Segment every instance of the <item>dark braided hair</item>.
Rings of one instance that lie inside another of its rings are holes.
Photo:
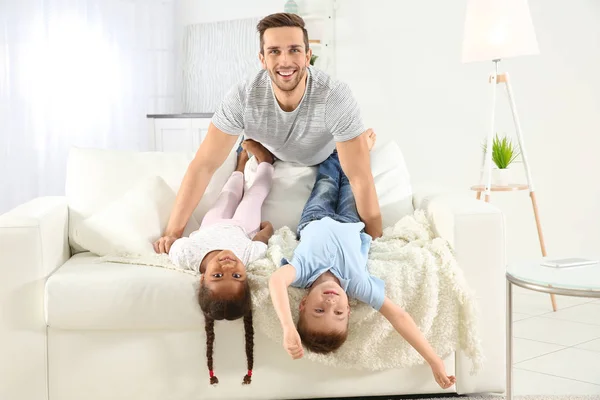
[[[251,384],[251,379],[253,367],[253,346],[254,340],[253,319],[251,311],[244,316],[245,340],[246,348],[247,366],[248,372],[244,378],[243,383],[246,384]]]
[[[210,384],[218,384],[218,377],[214,376],[213,369],[213,360],[212,356],[213,352],[213,347],[215,335],[214,332],[214,319],[210,318],[205,313],[205,328],[207,340],[206,347],[206,353],[207,361],[210,377]]]
[[[211,384],[218,384],[218,378],[214,375],[213,364],[213,351],[215,335],[214,332],[214,320],[236,320],[243,317],[244,321],[246,349],[247,365],[248,370],[243,379],[243,384],[250,384],[252,375],[253,361],[254,334],[252,318],[251,296],[247,280],[242,289],[238,295],[234,297],[224,298],[217,298],[214,293],[202,283],[197,297],[205,318],[206,344],[206,349],[207,363],[209,371]]]

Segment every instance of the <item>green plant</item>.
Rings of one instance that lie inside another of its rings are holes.
[[[500,138],[497,133],[494,139],[493,137],[492,150],[492,159],[493,161],[499,169],[505,169],[519,157],[520,152],[517,148],[517,146],[513,145],[512,141],[506,137]],[[483,148],[484,156],[487,148],[487,143],[483,143]]]
[[[317,60],[319,56],[315,55],[312,55],[310,60],[310,64],[314,66],[316,60]]]

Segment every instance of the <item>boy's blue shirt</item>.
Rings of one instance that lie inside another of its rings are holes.
[[[342,287],[349,297],[355,298],[368,304],[378,311],[383,304],[385,296],[385,285],[381,279],[371,275],[367,268],[368,253],[372,239],[369,235],[363,232],[364,223],[340,223],[326,216],[325,218],[311,222],[301,231],[301,240],[295,251],[291,261],[284,258],[281,265],[290,264],[296,269],[296,275],[291,287],[308,288],[319,276],[328,271],[338,278]]]

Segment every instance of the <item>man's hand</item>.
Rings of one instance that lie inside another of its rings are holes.
[[[283,335],[284,333],[283,345],[285,349],[292,358],[293,359],[297,359],[302,358],[304,353],[300,337],[295,327],[293,326],[289,326],[284,328]]]
[[[172,245],[178,238],[178,237],[171,235],[165,235],[152,244],[156,253],[167,253],[169,252]]]
[[[382,224],[382,219],[380,214],[378,217],[374,218],[370,221],[364,220],[363,221],[365,224],[365,233],[366,233],[374,239],[379,238],[383,235]]]

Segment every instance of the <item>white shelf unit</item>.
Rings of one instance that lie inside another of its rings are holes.
[[[150,151],[169,152],[190,152],[195,153],[206,136],[212,117],[208,115],[201,115],[189,114],[187,115],[160,117],[147,116],[148,120]]]
[[[314,14],[309,14],[305,15],[299,15],[305,20],[303,21],[318,20],[325,18],[325,16],[324,15]]]
[[[336,72],[335,53],[335,11],[337,7],[337,0],[326,0],[324,1],[318,0],[319,10],[311,11],[304,14],[301,12],[297,13],[305,21],[310,40],[309,47],[313,50],[313,54],[319,57],[314,66],[325,71],[334,77]],[[320,29],[315,29],[317,24]]]

